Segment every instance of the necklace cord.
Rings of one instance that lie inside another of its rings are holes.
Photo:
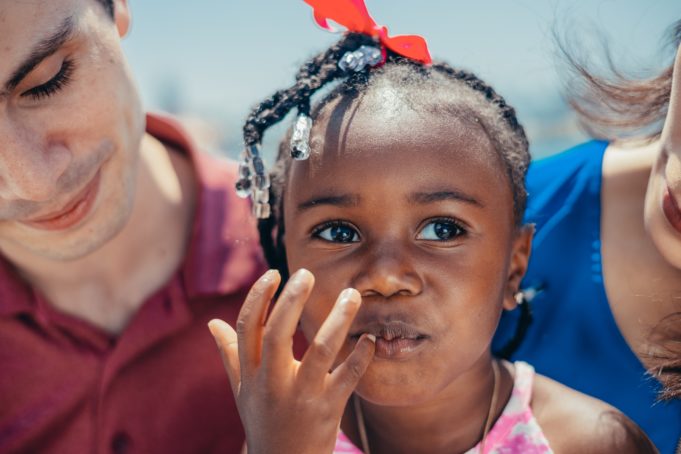
[[[500,380],[499,379],[500,372],[498,363],[496,359],[492,359],[493,381],[493,387],[491,401],[483,428],[483,433],[479,452],[484,454],[486,437],[491,429],[494,410],[497,404]],[[367,432],[360,400],[357,394],[353,394],[353,404],[357,422],[358,430],[362,447],[362,452],[365,454],[370,454]]]

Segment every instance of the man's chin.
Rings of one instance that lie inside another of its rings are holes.
[[[105,248],[123,229],[126,223],[126,218],[122,217],[120,221],[97,227],[89,225],[85,225],[80,229],[68,235],[37,239],[23,238],[19,240],[4,241],[6,247],[2,247],[3,242],[0,238],[0,248],[8,257],[12,261],[22,262],[26,259],[30,260],[30,256],[43,260],[63,262],[70,262],[83,259]],[[23,259],[18,257],[23,255]]]

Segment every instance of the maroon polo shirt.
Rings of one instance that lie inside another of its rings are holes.
[[[248,203],[235,195],[236,165],[198,152],[188,136],[176,121],[150,114],[147,118],[147,131],[158,139],[187,154],[193,164],[199,187],[196,213],[188,252],[183,263],[167,284],[147,299],[122,333],[116,338],[83,321],[57,311],[35,290],[22,281],[9,263],[0,256],[0,452],[61,453],[237,453],[243,444],[243,432],[228,381],[213,339],[205,324],[216,316],[233,324],[249,286],[264,270],[257,234]]]

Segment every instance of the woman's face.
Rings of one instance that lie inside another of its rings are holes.
[[[669,263],[676,267],[681,269],[681,59],[677,48],[677,54],[674,66],[672,86],[669,107],[661,137],[661,145],[659,154],[652,170],[645,201],[645,225],[656,247]]]
[[[339,292],[348,287],[356,288],[364,299],[339,357],[344,359],[362,333],[377,335],[376,354],[357,390],[362,397],[377,404],[400,405],[426,401],[465,373],[489,361],[489,347],[503,307],[514,308],[513,296],[527,265],[531,233],[513,225],[513,201],[510,185],[492,145],[480,125],[449,118],[426,118],[407,109],[399,114],[356,111],[341,118],[318,118],[312,136],[313,153],[309,160],[293,162],[284,200],[286,233],[285,240],[289,269],[307,268],[316,276],[316,284],[300,323],[307,338],[311,340],[327,316]]]

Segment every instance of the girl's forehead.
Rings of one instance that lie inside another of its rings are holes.
[[[439,162],[471,161],[496,170],[502,170],[502,164],[492,142],[481,125],[472,116],[462,117],[418,111],[404,107],[398,115],[394,110],[378,111],[357,109],[344,111],[337,109],[327,116],[323,116],[316,121],[312,131],[310,142],[312,152],[309,164],[311,169],[342,165],[346,165],[350,162],[363,162],[387,160],[411,161],[415,158],[436,154]]]
[[[501,210],[512,209],[512,193],[510,183],[492,143],[482,128],[474,122],[460,121],[455,118],[430,118],[418,115],[405,116],[394,122],[387,121],[380,115],[367,116],[360,114],[328,126],[319,125],[313,130],[312,153],[308,161],[294,161],[291,165],[287,192],[290,206],[297,206],[301,200],[313,199],[321,194],[357,194],[367,199],[386,197],[398,199],[408,198],[410,194],[443,191],[463,192],[477,199],[498,202]]]

